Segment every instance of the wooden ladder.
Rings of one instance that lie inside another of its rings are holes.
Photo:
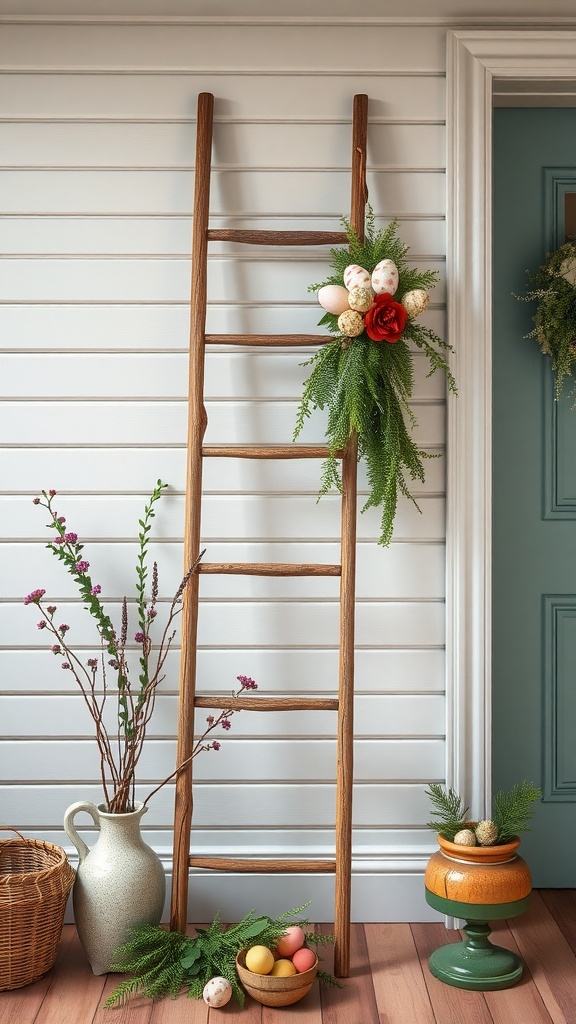
[[[337,711],[336,826],[335,860],[289,860],[221,858],[189,855],[192,814],[192,760],[177,775],[175,798],[173,870],[171,929],[186,930],[189,867],[248,872],[326,872],[335,874],[335,975],[345,977],[349,974],[352,833],[354,638],[357,478],[357,443],[354,435],[340,455],[342,471],[341,564],[250,564],[200,563],[185,592],[183,610],[177,765],[187,761],[192,754],[195,708],[233,708],[253,711],[328,710]],[[338,699],[243,696],[236,698],[198,697],[195,693],[197,631],[199,600],[199,581],[202,574],[240,574],[270,576],[340,576],[340,630]],[[328,447],[290,444],[283,446],[215,446],[202,443],[207,423],[204,397],[205,344],[278,347],[307,346],[326,343],[332,338],[318,335],[217,335],[205,333],[207,298],[207,254],[209,241],[223,241],[262,245],[333,245],[348,242],[345,232],[309,231],[214,230],[209,228],[209,202],[214,96],[203,92],[198,99],[192,254],[188,451],[185,538],[185,566],[193,564],[200,550],[202,471],[204,458],[291,459],[325,459]],[[352,135],[351,227],[363,238],[367,192],[366,183],[367,95],[354,96]]]

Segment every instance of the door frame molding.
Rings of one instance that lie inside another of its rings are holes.
[[[454,346],[453,365],[460,395],[448,405],[447,492],[447,784],[457,790],[475,813],[488,813],[492,788],[491,714],[492,468],[492,116],[494,84],[501,80],[509,87],[516,79],[519,87],[535,96],[553,93],[564,81],[573,94],[576,77],[576,30],[454,30],[447,33],[447,256],[448,338]]]

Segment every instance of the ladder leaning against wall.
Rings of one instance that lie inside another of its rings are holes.
[[[357,481],[357,443],[354,435],[339,455],[342,467],[341,550],[339,564],[200,563],[184,594],[177,755],[177,764],[189,761],[176,778],[171,929],[186,930],[189,868],[204,868],[222,871],[268,873],[333,873],[335,877],[335,975],[345,977],[349,974],[351,882],[353,756],[354,634]],[[190,856],[190,836],[192,817],[192,754],[195,708],[237,708],[257,712],[303,710],[334,710],[337,740],[335,860],[284,860]],[[243,696],[237,698],[196,696],[196,655],[200,578],[204,574],[236,574],[284,577],[293,576],[340,576],[340,622],[338,699]],[[198,99],[194,209],[193,213],[189,398],[185,540],[185,566],[192,565],[200,551],[203,459],[210,458],[285,459],[325,459],[328,447],[291,444],[283,446],[203,445],[207,419],[204,403],[205,344],[277,347],[307,346],[329,342],[330,337],[315,335],[282,335],[206,334],[208,242],[219,241],[261,245],[333,246],[348,241],[344,232],[307,231],[213,230],[208,227],[214,96],[203,92]],[[367,190],[366,185],[367,95],[353,97],[350,226],[363,239]]]

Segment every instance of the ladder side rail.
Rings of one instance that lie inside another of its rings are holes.
[[[356,548],[357,464],[358,453],[357,438],[355,434],[349,439],[342,461],[341,561],[340,610],[339,706],[337,748],[336,859],[335,892],[335,951],[334,968],[336,976],[345,977],[349,976],[350,954],[351,878],[352,856],[353,752],[354,730],[353,724]],[[367,199],[366,168],[368,97],[364,93],[354,96],[352,139],[351,226],[361,240],[364,236],[365,212]]]
[[[207,419],[204,404],[205,329],[207,298],[207,246],[214,97],[209,93],[200,93],[198,99],[192,246],[189,380],[188,452],[184,549],[185,571],[197,558],[200,548],[202,473],[202,445]],[[187,920],[190,838],[193,805],[192,790],[192,763],[194,706],[196,667],[199,574],[194,572],[183,595],[181,638],[181,660],[178,723],[177,764],[187,763],[176,777],[175,799],[173,872],[170,926],[172,930],[185,931]]]

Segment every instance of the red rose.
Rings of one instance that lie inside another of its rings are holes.
[[[376,295],[374,303],[365,315],[365,330],[370,339],[377,342],[385,341],[392,343],[398,341],[401,336],[405,326],[407,317],[407,312],[404,306],[394,300],[391,294],[386,292]]]

